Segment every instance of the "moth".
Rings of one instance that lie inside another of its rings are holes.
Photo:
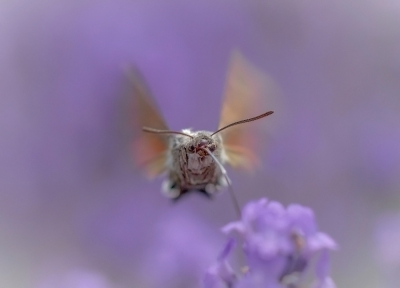
[[[212,195],[230,183],[223,165],[227,164],[233,167],[254,168],[258,161],[259,143],[257,139],[257,131],[248,127],[253,124],[244,124],[271,115],[273,111],[262,111],[262,106],[265,90],[266,78],[264,74],[245,60],[239,52],[233,52],[228,72],[219,124],[217,131],[193,131],[187,128],[180,131],[174,131],[169,129],[154,101],[149,90],[139,72],[132,68],[129,72],[130,91],[133,101],[133,123],[136,132],[133,141],[133,157],[136,164],[143,167],[148,176],[156,176],[165,172],[166,178],[162,185],[162,190],[167,197],[177,199],[191,191],[198,191],[208,196]]]

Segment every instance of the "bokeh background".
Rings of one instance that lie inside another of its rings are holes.
[[[145,77],[171,128],[215,129],[218,119],[225,76],[232,48],[238,48],[249,61],[267,73],[280,89],[271,104],[276,113],[264,121],[270,140],[263,161],[263,169],[252,175],[229,170],[240,204],[263,196],[286,204],[297,203],[311,207],[315,212],[320,229],[333,237],[341,248],[332,256],[332,275],[339,287],[398,287],[393,278],[399,275],[400,259],[400,192],[400,3],[394,0],[298,1],[276,0],[252,1],[114,0],[52,1],[2,0],[0,4],[0,287],[68,288],[183,287],[198,287],[205,268],[214,261],[226,240],[219,227],[235,219],[234,211],[225,192],[211,202],[195,193],[174,205],[159,194],[161,179],[149,182],[133,167],[127,147],[128,138],[121,123],[122,67],[130,63],[137,65]]]

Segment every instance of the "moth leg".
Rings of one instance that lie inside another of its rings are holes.
[[[178,187],[177,183],[170,180],[171,179],[167,179],[163,181],[162,186],[162,193],[168,198],[175,199],[179,197],[182,193],[180,187]]]
[[[220,191],[220,186],[217,184],[212,183],[208,183],[203,190],[204,190],[205,193],[209,195],[215,194],[219,189]]]
[[[204,189],[205,191],[208,195],[212,195],[218,193],[220,190],[228,185],[227,180],[223,176],[219,178],[216,183],[208,183],[205,187]]]

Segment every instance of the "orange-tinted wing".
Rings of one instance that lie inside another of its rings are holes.
[[[139,72],[132,66],[127,72],[129,83],[128,91],[130,100],[128,105],[132,107],[131,111],[132,115],[131,119],[133,128],[133,155],[135,164],[145,169],[146,173],[149,177],[153,177],[161,173],[165,170],[166,156],[166,151],[168,147],[168,136],[144,132],[141,128],[145,126],[156,129],[169,130],[153,99],[152,98],[149,90]]]
[[[266,98],[272,83],[268,77],[255,67],[245,60],[239,52],[236,51],[232,53],[230,65],[228,71],[222,106],[222,110],[218,129],[219,129],[234,122],[254,117],[271,110],[266,104]],[[260,165],[259,154],[265,144],[265,136],[261,128],[263,123],[267,119],[260,119],[255,122],[242,124],[228,128],[221,132],[228,163],[234,167],[240,167],[250,169]]]

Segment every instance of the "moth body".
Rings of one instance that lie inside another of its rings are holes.
[[[168,177],[163,184],[163,190],[166,195],[171,198],[176,198],[187,192],[196,190],[204,193],[207,195],[211,195],[222,187],[226,186],[226,182],[218,165],[208,153],[206,149],[212,153],[221,163],[225,162],[221,136],[219,134],[211,136],[212,132],[206,131],[191,132],[188,128],[181,131],[193,137],[193,138],[182,135],[176,135],[170,136],[168,153],[166,161],[166,169]]]
[[[244,59],[236,50],[232,55],[228,71],[223,97],[220,118],[216,131],[193,131],[186,129],[179,131],[170,130],[151,95],[150,91],[140,73],[134,68],[128,71],[129,81],[129,94],[132,105],[126,105],[127,108],[132,107],[131,113],[133,128],[132,150],[135,163],[142,168],[150,178],[163,174],[167,175],[162,188],[163,192],[170,198],[176,199],[189,191],[199,191],[210,197],[221,188],[228,185],[229,179],[223,165],[227,164],[234,168],[244,168],[250,170],[260,165],[260,158],[259,154],[264,148],[264,136],[263,129],[258,129],[255,124],[247,125],[242,124],[260,119],[272,114],[273,110],[259,115],[259,113],[266,110],[264,99],[267,93],[270,81],[268,77]],[[259,116],[247,118],[255,115]]]

